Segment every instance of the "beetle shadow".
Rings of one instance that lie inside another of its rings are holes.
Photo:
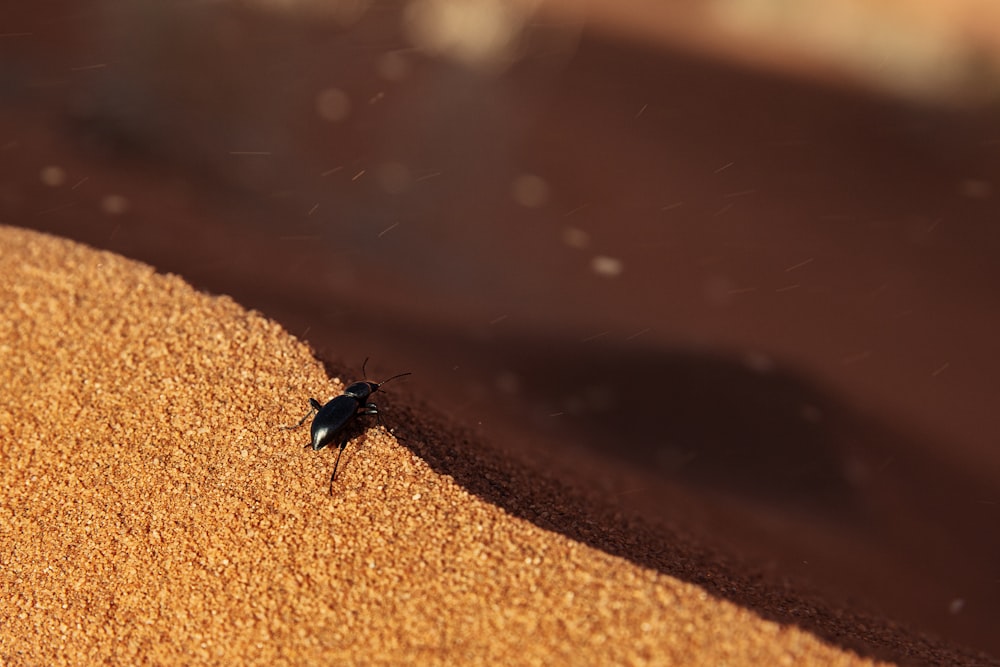
[[[857,479],[867,465],[876,465],[885,452],[859,445],[860,426],[851,409],[816,382],[761,355],[605,344],[590,345],[583,351],[568,350],[562,342],[516,337],[497,338],[486,344],[466,340],[422,341],[416,332],[407,335],[413,346],[444,346],[476,380],[477,386],[460,386],[453,380],[429,377],[417,370],[425,396],[479,396],[487,416],[513,429],[498,428],[503,440],[497,451],[530,457],[537,441],[565,443],[571,456],[581,447],[597,456],[652,475],[661,481],[708,489],[778,507],[796,506],[831,517],[859,518],[863,513],[857,502]],[[420,440],[439,441],[419,428],[405,427],[418,441],[413,445],[437,471],[454,476],[452,453],[441,445],[420,445]],[[394,422],[417,425],[448,407],[436,400],[431,404],[393,406]],[[473,472],[468,479],[456,477],[464,486],[496,504],[508,506],[513,493],[500,493],[492,484],[483,488],[481,477]],[[344,369],[326,363],[328,374],[343,375]],[[512,481],[518,495],[528,491]],[[463,428],[460,422],[447,428]]]
[[[523,348],[511,369],[522,381],[530,416],[537,428],[563,432],[592,451],[667,480],[780,505],[795,504],[833,515],[856,514],[855,497],[849,478],[849,455],[840,445],[845,441],[838,429],[845,423],[845,409],[809,382],[760,355],[743,356],[676,350],[639,349],[602,345],[583,358],[536,348]]]

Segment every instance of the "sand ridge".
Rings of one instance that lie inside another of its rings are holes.
[[[201,294],[179,279],[119,256],[30,231],[0,226],[0,376],[6,400],[0,403],[0,596],[5,620],[0,626],[0,659],[4,664],[185,663],[248,664],[874,664],[793,627],[784,627],[685,582],[614,557],[510,515],[431,470],[422,460],[380,428],[351,443],[342,462],[333,498],[327,492],[333,452],[303,449],[309,433],[279,429],[304,415],[310,395],[324,400],[344,387],[328,378],[307,347],[276,324],[225,297]],[[405,402],[402,382],[380,403]]]

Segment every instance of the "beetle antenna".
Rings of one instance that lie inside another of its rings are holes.
[[[366,357],[364,361],[362,367],[363,377],[366,381],[367,380],[366,371],[366,366],[367,362],[369,359],[369,357]]]
[[[405,372],[400,374],[395,375],[380,382],[375,384],[380,387],[386,383],[392,380],[402,377],[407,376],[413,374],[410,372]]]

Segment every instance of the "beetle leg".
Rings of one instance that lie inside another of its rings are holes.
[[[331,497],[333,494],[333,486],[340,458],[347,444],[349,437],[346,432],[339,446],[338,451],[330,481],[330,489]]]
[[[372,415],[376,416],[376,420],[379,426],[384,426],[383,421],[382,423],[381,415],[377,408],[377,405],[373,403],[369,403],[364,406],[364,409],[360,409],[358,414],[367,415]]]
[[[280,428],[287,430],[291,430],[300,427],[308,418],[316,413],[323,406],[314,398],[310,398],[309,400],[311,407],[310,411],[300,420],[295,425],[289,426],[282,425]]]

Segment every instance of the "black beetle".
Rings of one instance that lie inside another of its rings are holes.
[[[376,404],[367,401],[386,382],[412,374],[407,371],[379,382],[373,382],[365,380],[354,382],[345,389],[344,393],[333,398],[324,405],[314,398],[308,399],[312,409],[294,426],[281,426],[286,430],[300,427],[315,412],[311,428],[311,442],[305,446],[317,451],[330,444],[338,435],[342,435],[333,471],[330,480],[330,490],[332,495],[334,482],[341,455],[346,447],[349,437],[348,425],[359,415],[375,415],[381,421]],[[366,358],[362,368],[365,375]]]

